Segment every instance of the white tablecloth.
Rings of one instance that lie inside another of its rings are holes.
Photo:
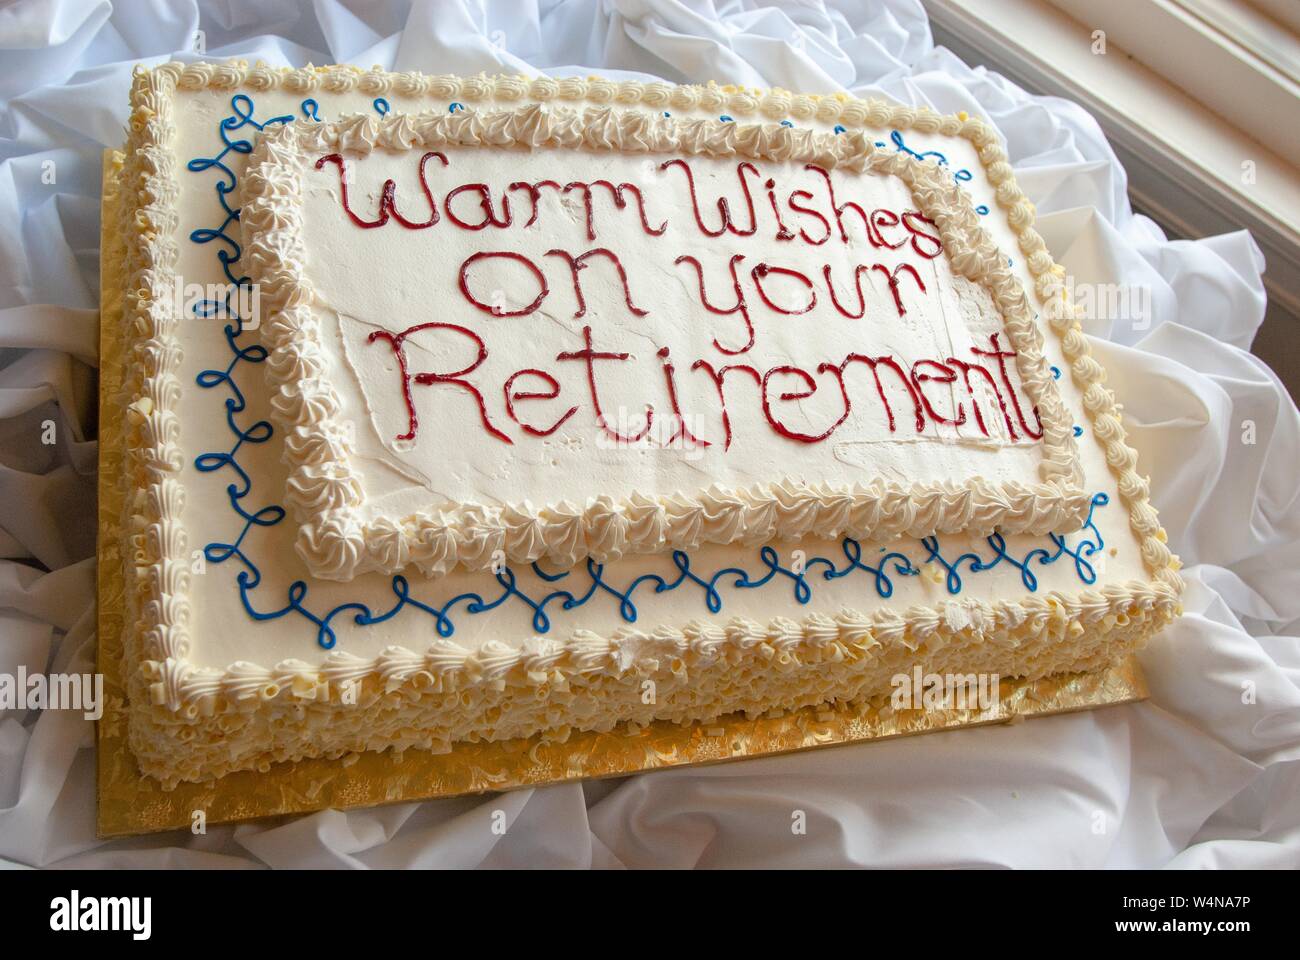
[[[1032,96],[934,46],[917,0],[777,7],[640,0],[416,5],[234,0],[166,5],[72,0],[0,8],[0,561],[0,670],[90,670],[93,653],[94,421],[100,152],[122,142],[131,65],[193,49],[198,28],[210,58],[238,57],[280,64],[345,62],[430,72],[537,72],[723,82],[811,91],[842,90],[981,114],[997,123],[1053,252],[1078,279],[1145,285],[1153,291],[1151,325],[1093,323],[1089,331],[1121,397],[1172,544],[1187,564],[1186,615],[1141,655],[1153,693],[1148,703],[1021,724],[588,784],[300,818],[106,843],[94,838],[93,727],[76,712],[0,713],[0,858],[23,864],[98,866],[603,866],[878,865],[1300,866],[1300,511],[1297,507],[1300,418],[1275,377],[1247,351],[1264,311],[1261,254],[1245,232],[1194,242],[1171,242],[1127,203],[1124,174],[1094,120],[1070,102]],[[794,809],[807,814],[806,835],[790,830]],[[41,443],[44,421],[56,421],[56,444]],[[491,829],[498,809],[511,825],[503,837]]]

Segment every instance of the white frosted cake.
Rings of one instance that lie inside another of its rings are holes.
[[[994,131],[980,120],[849,98],[587,79],[430,77],[337,67],[282,70],[238,64],[171,64],[137,72],[119,189],[122,236],[110,248],[124,282],[128,624],[124,638],[132,746],[144,771],[170,785],[288,760],[386,749],[448,751],[461,741],[528,738],[887,698],[894,678],[914,671],[1032,678],[1105,668],[1177,615],[1181,581],[1109,392]]]

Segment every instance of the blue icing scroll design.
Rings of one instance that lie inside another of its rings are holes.
[[[211,542],[202,550],[207,561],[218,565],[236,556],[248,568],[237,576],[242,591],[248,582],[255,586],[262,576],[242,552],[243,542],[253,528],[274,526],[285,518],[284,507],[272,504],[250,511],[243,504],[252,492],[252,479],[237,458],[244,444],[266,444],[275,433],[269,421],[259,420],[245,428],[240,426],[240,415],[246,411],[246,400],[234,374],[241,363],[257,364],[265,361],[268,351],[258,343],[243,343],[244,323],[231,299],[250,282],[248,276],[236,276],[234,268],[243,255],[239,243],[226,232],[239,218],[239,210],[230,206],[227,198],[237,187],[237,177],[224,161],[229,153],[249,154],[253,146],[247,139],[232,140],[230,134],[245,127],[260,131],[273,124],[290,122],[294,119],[290,114],[259,122],[253,119],[254,105],[252,99],[240,93],[231,99],[233,114],[218,123],[223,148],[215,157],[191,159],[186,168],[194,173],[217,169],[224,176],[214,186],[225,217],[219,227],[194,229],[188,237],[198,245],[219,241],[223,246],[216,252],[229,286],[221,305],[205,299],[192,307],[197,317],[212,317],[219,306],[230,319],[223,329],[231,360],[224,369],[204,369],[195,378],[200,389],[225,388],[228,395],[225,400],[226,424],[234,440],[230,450],[200,453],[194,465],[201,474],[229,470],[234,479],[225,487],[231,508],[244,525],[232,542]],[[314,101],[303,101],[304,114],[309,103],[315,108]]]
[[[514,570],[507,566],[494,573],[495,593],[463,592],[440,603],[415,596],[406,577],[394,574],[389,585],[393,597],[382,610],[357,601],[343,602],[320,614],[308,605],[309,586],[301,579],[289,584],[281,604],[266,609],[254,603],[264,576],[244,546],[251,532],[280,524],[287,516],[284,506],[271,504],[255,509],[244,506],[254,492],[253,479],[238,459],[245,445],[269,443],[275,433],[269,421],[259,420],[246,427],[239,425],[248,404],[236,378],[242,364],[260,364],[267,359],[266,347],[245,341],[243,320],[233,313],[223,332],[231,357],[224,369],[204,369],[195,379],[202,390],[226,389],[225,421],[233,441],[229,450],[200,453],[193,464],[200,473],[231,473],[225,492],[240,528],[233,540],[208,542],[203,551],[206,561],[218,566],[235,560],[240,601],[251,621],[268,622],[295,615],[315,627],[317,645],[328,650],[338,643],[335,622],[344,617],[362,628],[387,622],[408,609],[431,618],[436,635],[449,639],[455,632],[457,618],[486,613],[511,604],[529,611],[532,627],[539,635],[551,631],[555,611],[570,611],[595,602],[614,601],[621,619],[634,624],[639,617],[638,599],[681,590],[698,591],[707,612],[718,615],[725,607],[724,591],[747,590],[788,585],[797,604],[806,605],[814,599],[815,585],[858,575],[881,600],[893,596],[896,578],[920,576],[924,563],[934,563],[944,572],[947,591],[956,596],[963,588],[962,571],[973,575],[1006,564],[1016,568],[1027,591],[1037,591],[1038,579],[1032,568],[1047,566],[1068,556],[1081,583],[1093,584],[1098,574],[1089,559],[1105,545],[1092,513],[1109,502],[1106,493],[1094,495],[1080,539],[1072,545],[1062,536],[1050,534],[1047,547],[1035,547],[1016,558],[1001,533],[985,538],[991,553],[967,552],[949,560],[937,535],[917,541],[924,554],[919,560],[900,548],[866,556],[861,542],[847,536],[839,542],[839,556],[792,556],[787,564],[772,545],[760,546],[754,563],[703,571],[686,551],[673,550],[669,572],[641,574],[624,584],[610,578],[605,565],[589,558],[581,568],[553,573],[531,564],[538,587],[522,586]],[[223,176],[214,184],[225,218],[218,227],[192,230],[190,240],[197,244],[219,242],[218,259],[231,286],[224,304],[250,281],[233,270],[243,253],[227,231],[240,215],[226,200],[236,187],[236,176],[223,161],[230,152],[251,153],[251,142],[231,139],[230,134],[245,127],[261,131],[273,123],[293,122],[290,115],[259,122],[253,119],[254,104],[242,93],[231,100],[233,114],[218,123],[223,149],[214,157],[192,159],[186,167],[194,173],[217,169]],[[204,300],[193,308],[197,316],[213,316],[213,303]],[[314,101],[303,101],[303,116],[318,117],[320,108]]]
[[[815,555],[801,565],[784,562],[770,544],[759,548],[756,569],[734,566],[698,572],[690,555],[680,549],[670,554],[674,575],[644,573],[622,586],[608,578],[605,566],[589,558],[580,570],[549,573],[535,563],[530,566],[540,585],[536,588],[522,587],[514,570],[507,566],[494,575],[499,592],[489,596],[476,592],[461,593],[439,605],[412,596],[408,580],[399,574],[391,579],[393,601],[387,609],[375,610],[360,602],[342,603],[319,617],[305,605],[308,587],[302,580],[290,585],[287,605],[271,612],[257,612],[249,596],[261,577],[243,554],[252,577],[240,574],[241,599],[252,618],[269,621],[296,612],[317,626],[317,644],[328,650],[337,642],[334,619],[347,614],[360,627],[390,621],[409,606],[433,618],[436,634],[447,639],[455,633],[455,614],[478,615],[512,604],[531,610],[531,628],[540,635],[553,629],[552,610],[570,611],[607,597],[616,602],[620,618],[631,625],[639,620],[638,595],[648,592],[651,596],[683,590],[698,590],[708,612],[715,615],[725,609],[722,587],[734,590],[755,589],[788,582],[794,601],[803,606],[813,601],[817,579],[827,583],[857,573],[869,576],[868,586],[883,600],[893,595],[895,577],[914,577],[922,574],[919,564],[902,551],[882,552],[874,565],[863,558],[863,545],[849,536],[839,541],[843,559]],[[1079,581],[1091,586],[1098,576],[1090,558],[1105,545],[1093,518],[1094,509],[1109,502],[1106,494],[1097,494],[1092,500],[1088,518],[1076,544],[1057,534],[1048,535],[1049,547],[1034,547],[1019,557],[1010,552],[1005,537],[997,533],[986,538],[990,553],[965,552],[949,560],[936,536],[919,541],[925,552],[920,564],[933,562],[945,573],[945,586],[951,595],[961,594],[963,566],[968,575],[988,571],[1006,564],[1018,570],[1025,589],[1036,593],[1040,582],[1034,570],[1070,557]]]
[[[234,322],[224,328],[225,337],[233,357],[225,370],[205,369],[198,374],[196,381],[200,387],[209,390],[225,384],[230,394],[225,401],[227,426],[236,440],[229,452],[209,452],[201,454],[195,460],[195,469],[208,474],[228,467],[236,477],[226,488],[232,509],[245,521],[245,526],[233,544],[210,543],[203,550],[208,561],[220,563],[238,551],[243,540],[252,526],[273,526],[285,517],[284,508],[275,505],[267,506],[250,513],[245,509],[242,502],[252,490],[252,479],[238,461],[238,454],[245,443],[260,444],[269,441],[273,435],[272,425],[266,420],[258,420],[245,429],[240,427],[237,416],[246,411],[246,401],[232,373],[240,362],[261,363],[267,358],[267,350],[258,343],[245,347],[236,342],[242,331]]]
[[[907,154],[918,160],[934,159],[940,166],[948,167],[948,159],[942,152],[935,150],[919,152],[907,146],[901,132],[893,129],[890,134],[890,138],[897,150]],[[963,168],[953,172],[954,179],[963,183],[972,181],[973,176],[970,170]],[[975,207],[977,213],[983,217],[990,212],[986,205],[981,204]],[[886,144],[881,141],[876,141],[874,145],[878,148],[885,148]]]
[[[373,109],[382,117],[387,115],[391,108],[389,103],[384,97],[377,97],[372,102]]]
[[[318,121],[321,119],[319,113],[319,106],[316,100],[312,98],[308,98],[303,100],[300,106],[304,118],[314,121]]]
[[[1061,534],[1049,534],[1048,539],[1055,549],[1034,548],[1018,559],[1009,553],[1005,537],[1000,533],[995,533],[985,539],[994,552],[988,560],[975,553],[964,553],[950,561],[943,556],[937,537],[926,537],[921,541],[928,552],[924,562],[935,562],[945,573],[946,586],[950,594],[959,594],[962,588],[961,568],[964,563],[970,573],[977,573],[992,569],[1005,562],[1019,570],[1023,585],[1031,592],[1037,592],[1038,580],[1032,569],[1033,565],[1045,566],[1055,563],[1063,557],[1072,558],[1078,579],[1086,585],[1095,584],[1098,574],[1089,559],[1104,547],[1104,540],[1093,519],[1095,508],[1109,504],[1109,495],[1099,492],[1092,497],[1088,513],[1077,543],[1071,546]]]
[[[932,158],[941,166],[948,167],[949,163],[945,154],[936,150],[917,152],[906,145],[901,131],[895,129],[891,131],[890,138],[897,150],[907,154],[920,161]],[[972,181],[973,176],[970,170],[963,168],[953,172],[954,179],[964,182]],[[883,143],[878,142],[875,146],[884,147]]]
[[[215,185],[218,200],[225,215],[221,224],[214,228],[199,228],[191,232],[189,239],[193,242],[203,245],[217,240],[223,245],[217,254],[228,282],[235,288],[247,283],[247,277],[237,278],[231,270],[231,265],[239,260],[242,254],[241,246],[227,231],[239,217],[239,211],[231,206],[227,198],[237,188],[236,174],[223,162],[230,153],[249,154],[252,150],[252,143],[246,139],[231,139],[230,134],[247,126],[259,131],[272,124],[291,121],[293,116],[281,116],[262,122],[253,121],[254,106],[250,97],[239,93],[232,98],[231,105],[234,114],[220,121],[219,132],[224,147],[214,157],[196,158],[187,162],[187,169],[194,173],[214,169],[219,170],[224,178]],[[224,304],[218,305],[207,300],[201,301],[193,307],[196,315],[210,318],[219,306],[229,308],[229,297],[233,290],[228,293]]]

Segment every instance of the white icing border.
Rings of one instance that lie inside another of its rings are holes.
[[[168,71],[136,71],[131,90],[132,111],[120,187],[125,235],[123,322],[127,330],[121,398],[126,422],[124,475],[128,549],[124,551],[128,623],[135,617],[134,648],[146,662],[184,662],[190,651],[190,561],[182,518],[185,496],[179,475],[184,462],[177,411],[182,386],[177,376],[183,355],[176,336],[180,316],[175,315],[172,291],[178,257],[176,200],[179,190],[172,144],[176,131],[173,122],[174,75]]]
[[[1126,508],[1151,580],[1132,580],[1071,596],[1053,594],[991,604],[991,619],[975,620],[961,634],[973,638],[984,622],[994,643],[1003,621],[1025,623],[1034,634],[1075,624],[1092,629],[1131,617],[1148,635],[1179,614],[1183,582],[1149,497],[1148,481],[1136,472],[1137,453],[1127,445],[1119,408],[1069,303],[1063,272],[1034,228],[1034,208],[1020,190],[994,130],[980,120],[838,95],[827,97],[625,81],[431,77],[336,67],[289,70],[256,66],[171,63],[136,73],[122,195],[132,291],[126,296],[129,351],[122,398],[127,406],[159,387],[161,369],[136,358],[155,324],[143,321],[156,292],[170,289],[151,273],[168,262],[167,238],[159,240],[156,227],[170,223],[174,249],[174,161],[169,152],[174,89],[270,89],[387,92],[471,101],[532,99],[721,108],[740,116],[805,119],[959,135],[971,141],[1024,252],[1052,330],[1057,334]],[[136,722],[168,732],[177,718],[193,724],[225,703],[241,710],[250,698],[299,700],[320,689],[312,679],[364,678],[415,696],[429,690],[430,671],[463,673],[463,684],[506,682],[532,686],[591,671],[646,669],[657,649],[637,651],[631,664],[624,661],[622,640],[577,633],[566,644],[544,641],[534,651],[501,649],[492,644],[465,656],[435,643],[424,655],[394,647],[370,661],[336,651],[318,671],[292,659],[268,668],[239,661],[224,670],[198,667],[188,660],[188,568],[174,563],[185,551],[178,520],[182,491],[171,469],[161,468],[156,496],[126,498],[132,532],[126,558],[128,630],[141,639],[141,662],[127,665],[151,693],[147,702],[132,699],[133,745]],[[871,618],[871,629],[913,645],[930,631],[946,632],[948,606],[917,606],[899,613],[882,607]],[[169,449],[133,424],[127,439],[128,491],[148,481],[150,469],[174,462]],[[830,618],[815,613],[797,623],[779,618],[758,629],[787,643],[825,644]],[[712,656],[685,631],[668,631],[673,649],[688,645]],[[176,443],[174,414],[162,430]],[[554,668],[549,678],[528,669],[542,664]],[[851,643],[858,633],[834,630]],[[743,622],[737,628],[741,636],[754,636]]]
[[[250,271],[267,318],[262,327],[275,420],[286,435],[284,458],[290,469],[285,498],[301,524],[296,547],[314,577],[343,581],[367,573],[395,574],[413,565],[430,578],[460,566],[473,571],[489,570],[499,552],[514,564],[545,560],[565,570],[589,555],[602,564],[626,555],[695,549],[700,545],[851,536],[865,541],[959,533],[982,537],[992,533],[1045,535],[1079,528],[1089,507],[1071,423],[1043,355],[1043,342],[1028,297],[980,222],[967,195],[939,165],[876,146],[861,131],[835,135],[778,125],[676,119],[614,107],[570,108],[536,104],[491,112],[356,115],[330,123],[297,122],[261,133],[243,179],[241,222]],[[971,481],[901,483],[876,476],[854,484],[797,483],[785,478],[741,489],[705,488],[652,496],[638,492],[620,501],[597,495],[576,509],[566,503],[490,505],[458,501],[400,518],[380,516],[362,524],[354,514],[365,503],[360,478],[350,465],[347,435],[337,417],[341,404],[324,373],[315,292],[306,275],[308,241],[303,232],[301,206],[305,174],[322,150],[365,155],[376,149],[396,152],[449,146],[630,152],[814,163],[828,169],[896,177],[907,185],[920,212],[936,223],[953,270],[987,289],[1001,314],[1026,397],[1039,411],[1043,426],[1038,483]]]

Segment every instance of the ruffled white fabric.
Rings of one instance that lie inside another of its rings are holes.
[[[281,64],[344,62],[439,73],[516,72],[721,82],[812,91],[840,89],[985,116],[1005,135],[1019,184],[1037,205],[1040,231],[1077,282],[1139,283],[1152,289],[1151,323],[1092,321],[1086,325],[1119,393],[1172,544],[1187,564],[1186,616],[1142,655],[1153,697],[1145,705],[875,745],[505,795],[310,816],[275,824],[211,828],[206,838],[165,834],[124,845],[94,839],[93,728],[75,712],[0,715],[0,857],[20,863],[95,866],[743,866],[920,865],[1300,866],[1300,508],[1295,463],[1300,456],[1300,416],[1272,374],[1246,351],[1263,316],[1262,257],[1245,233],[1174,243],[1128,206],[1123,172],[1091,117],[1066,101],[1034,97],[932,45],[923,10],[915,0],[773,9],[737,2],[720,17],[702,5],[636,0],[581,0],[521,16],[518,5],[438,4],[403,14],[404,4],[347,5],[324,0],[290,17],[277,4],[146,7],[89,3],[22,5],[9,12],[0,50],[0,349],[0,392],[0,670],[90,671],[93,660],[94,390],[100,150],[121,144],[131,63],[193,49],[201,26],[209,60],[232,56]],[[807,813],[807,835],[787,830],[794,809]],[[504,837],[489,828],[498,809],[511,825]],[[40,442],[47,420],[55,423],[55,444]]]

